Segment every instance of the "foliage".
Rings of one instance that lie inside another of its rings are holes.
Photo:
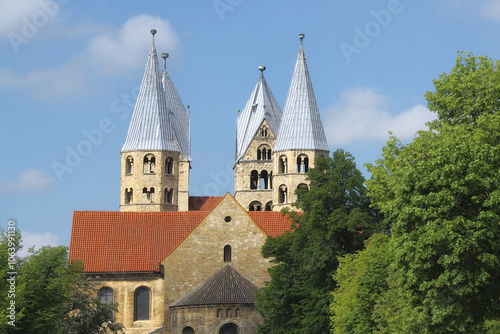
[[[425,96],[428,102],[428,108],[432,111],[436,112],[440,121],[452,124],[459,124],[464,123],[473,124],[479,116],[485,113],[491,114],[500,110],[500,80],[499,61],[494,61],[484,56],[475,56],[471,53],[462,52],[457,55],[455,66],[449,74],[444,73],[440,75],[439,80],[434,80],[435,92],[426,92]]]
[[[400,279],[401,287],[408,292],[412,305],[422,305],[419,319],[425,324],[427,333],[462,332],[482,332],[485,319],[494,319],[500,309],[500,245],[497,240],[500,235],[500,175],[498,171],[500,164],[500,114],[483,114],[475,117],[474,124],[466,123],[454,126],[443,124],[439,130],[422,132],[409,146],[402,146],[394,137],[389,141],[381,159],[377,160],[376,165],[367,165],[373,177],[367,182],[369,193],[377,206],[392,224],[392,231],[396,264],[401,273]]]
[[[331,158],[318,157],[315,161],[315,168],[311,168],[308,173],[310,184],[310,190],[300,188],[297,190],[298,200],[295,206],[304,211],[302,215],[290,210],[283,211],[291,217],[293,231],[274,238],[268,238],[262,249],[263,257],[274,258],[275,265],[269,271],[272,280],[257,294],[257,304],[265,322],[258,330],[263,333],[328,333],[330,325],[329,317],[331,294],[336,285],[333,277],[338,265],[338,257],[344,254],[354,252],[362,248],[364,240],[368,238],[375,224],[376,217],[370,208],[362,175],[357,169],[352,156],[342,150],[338,150],[333,153]]]
[[[15,298],[9,298],[7,293],[6,278],[7,271],[6,258],[8,243],[8,234],[2,233],[0,237],[0,260],[2,264],[0,271],[2,278],[0,288],[3,293],[0,298],[0,304],[3,312],[0,321],[0,333],[11,333],[35,334],[43,333],[98,334],[111,332],[116,333],[122,329],[122,325],[114,322],[113,313],[116,309],[116,304],[102,304],[97,298],[97,286],[83,274],[83,265],[79,263],[68,263],[68,250],[65,246],[52,247],[46,246],[36,251],[30,249],[30,255],[22,259],[16,256],[15,279]],[[15,326],[9,325],[5,311],[10,300],[15,300],[16,313]],[[21,248],[21,237],[19,233],[15,237],[16,251]]]
[[[332,314],[332,333],[344,334],[365,333],[372,333],[375,328],[375,323],[372,319],[373,309],[376,303],[388,289],[387,279],[389,274],[388,266],[392,263],[392,254],[389,250],[389,244],[390,240],[389,236],[382,234],[375,234],[367,240],[365,249],[354,254],[347,254],[340,258],[339,266],[337,271],[334,275],[334,279],[337,283],[337,287],[333,294],[333,301],[331,306]]]

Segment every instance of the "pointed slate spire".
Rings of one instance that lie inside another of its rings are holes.
[[[162,83],[165,93],[167,113],[172,127],[183,158],[190,161],[190,116],[183,103],[172,81],[166,68],[166,60],[169,56],[168,53],[162,53],[162,57],[164,60],[162,74],[161,72]]]
[[[243,111],[238,115],[237,124],[237,133],[236,161],[240,160],[248,148],[264,119],[268,122],[274,134],[277,134],[281,122],[282,112],[264,77],[263,73],[266,66],[259,66],[259,70],[261,71],[261,75]]]
[[[154,37],[156,30],[152,28],[151,33],[153,37],[152,47],[148,59],[137,99],[126,139],[121,152],[127,152],[145,150],[151,151],[155,150],[159,150],[180,151],[174,140],[174,134],[170,125],[166,108],[166,104],[165,93],[162,85],[158,62],[154,41]]]
[[[329,151],[329,149],[314,92],[312,83],[308,69],[302,42],[304,35],[300,33],[300,47],[283,113],[282,119],[275,146],[273,151],[300,150],[316,150]]]

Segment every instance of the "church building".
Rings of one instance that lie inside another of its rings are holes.
[[[256,334],[258,325],[262,320],[256,307],[255,292],[269,280],[268,269],[272,264],[261,256],[261,248],[268,236],[275,237],[290,229],[290,220],[279,211],[295,201],[295,189],[308,186],[307,172],[318,155],[328,156],[329,150],[306,61],[303,46],[304,34],[299,34],[300,46],[283,112],[274,97],[264,77],[265,66],[260,66],[260,77],[237,121],[234,195],[216,196],[189,196],[189,175],[191,168],[190,114],[184,105],[166,69],[168,54],[162,53],[163,69],[159,64],[154,41],[156,30],[152,29],[153,41],[126,139],[121,150],[121,172],[120,211],[75,211],[73,217],[69,259],[83,261],[85,273],[99,283],[98,297],[101,301],[118,303],[115,320],[125,326],[125,333],[200,334]]]

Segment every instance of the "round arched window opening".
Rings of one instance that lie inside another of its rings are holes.
[[[193,328],[188,326],[189,327],[185,327],[182,332],[182,334],[193,334],[195,333]]]
[[[238,327],[236,324],[232,323],[228,323],[221,327],[220,331],[219,329],[219,334],[238,334]]]
[[[225,222],[229,223],[230,222],[231,222],[232,219],[231,216],[227,216],[224,218]]]

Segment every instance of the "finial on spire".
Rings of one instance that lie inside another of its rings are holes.
[[[165,52],[161,54],[162,59],[163,57],[164,63],[164,69],[166,66],[166,60],[169,56],[169,54]]]
[[[157,32],[156,29],[151,29],[150,32],[152,35],[152,50],[154,49],[155,41],[155,37],[154,37]],[[152,51],[156,56],[156,50]]]
[[[266,67],[262,65],[261,64],[258,68],[260,72],[261,70],[261,77],[263,77],[263,73],[266,69]]]
[[[298,35],[298,36],[300,40],[300,44],[302,45],[304,37],[305,37],[305,34],[301,33]]]

